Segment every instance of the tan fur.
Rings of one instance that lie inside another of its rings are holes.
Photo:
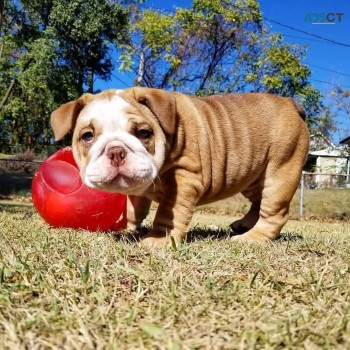
[[[288,214],[290,202],[299,184],[302,168],[308,153],[309,139],[308,131],[304,121],[305,110],[292,99],[274,96],[269,94],[229,94],[198,98],[154,89],[135,88],[122,91],[119,95],[136,108],[142,118],[150,118],[149,113],[159,122],[153,127],[166,138],[166,159],[154,184],[140,197],[130,196],[128,213],[130,223],[135,227],[139,225],[147,214],[151,199],[159,203],[152,230],[143,240],[144,244],[155,246],[163,245],[171,235],[177,241],[182,241],[185,237],[195,206],[231,196],[241,192],[252,202],[252,207],[244,218],[235,222],[231,226],[234,231],[246,233],[238,237],[243,240],[254,241],[266,241],[275,239],[288,219]],[[61,130],[60,125],[72,125],[76,122],[54,122],[58,115],[63,113],[53,112],[52,125],[56,138],[66,132],[67,127]],[[77,116],[72,111],[67,118],[75,120]]]
[[[51,125],[54,131],[55,141],[62,139],[67,133],[75,128],[76,121],[79,114],[86,104],[87,105],[91,100],[93,95],[86,93],[77,100],[69,102],[63,105],[52,113],[51,118]]]

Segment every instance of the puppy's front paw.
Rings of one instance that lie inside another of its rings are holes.
[[[127,225],[126,229],[129,231],[135,231],[140,227],[134,223],[128,222],[127,221]]]
[[[173,242],[172,238],[174,238],[175,242],[176,245],[180,243],[177,239],[171,236],[159,236],[155,235],[151,232],[146,235],[142,237],[141,238],[141,245],[151,248],[170,248],[173,246]]]
[[[231,239],[236,241],[252,243],[258,243],[260,244],[270,242],[271,240],[266,236],[260,232],[257,231],[253,229],[245,233],[244,234],[232,236]]]
[[[153,248],[157,248],[170,247],[170,245],[171,241],[170,241],[169,237],[159,237],[153,236],[150,234],[148,234],[142,237],[141,238],[141,245],[146,247]]]

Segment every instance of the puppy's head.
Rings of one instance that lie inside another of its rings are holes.
[[[106,191],[118,192],[128,194],[141,194],[152,184],[164,162],[176,125],[176,112],[175,99],[173,95],[162,90],[143,88],[133,88],[124,90],[109,90],[96,95],[85,94],[77,100],[66,103],[53,112],[51,116],[51,123],[56,141],[64,137],[69,131],[73,130],[73,137],[72,144],[74,157],[80,169],[80,173],[83,181],[88,186]]]

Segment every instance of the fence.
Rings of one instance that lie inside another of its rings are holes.
[[[303,171],[300,184],[300,194],[299,213],[300,217],[304,215],[305,192],[306,189],[310,190],[327,189],[350,189],[350,174],[345,174],[323,173],[311,173]]]
[[[11,155],[15,155],[20,153],[24,153],[29,150],[27,145],[17,144],[13,145],[5,144],[1,144],[0,147],[0,153],[5,154]],[[63,147],[56,144],[54,145],[45,145],[39,144],[34,146],[31,150],[33,152],[37,154],[39,154],[43,157],[47,157],[51,155],[57,151],[59,149]]]
[[[349,188],[350,184],[350,174],[345,174],[323,173],[317,173],[303,172],[302,177],[302,182],[304,187],[309,189],[320,188]]]
[[[13,172],[24,173],[33,175],[43,161],[41,160],[31,160],[29,161],[24,159],[6,158],[0,158],[0,173]]]
[[[316,216],[335,217],[345,214],[346,221],[350,219],[350,174],[317,173],[303,172],[298,193],[294,196],[291,208],[291,214],[294,216]],[[27,190],[29,190],[32,176],[43,161],[41,160],[30,160],[11,158],[0,158],[0,196],[6,194],[10,194],[12,190],[16,192],[17,190],[15,181],[19,181],[24,178],[28,183]]]

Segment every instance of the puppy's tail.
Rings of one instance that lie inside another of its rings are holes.
[[[295,100],[293,98],[289,98],[292,103],[296,109],[300,116],[305,122],[306,119],[306,112],[304,108]]]

